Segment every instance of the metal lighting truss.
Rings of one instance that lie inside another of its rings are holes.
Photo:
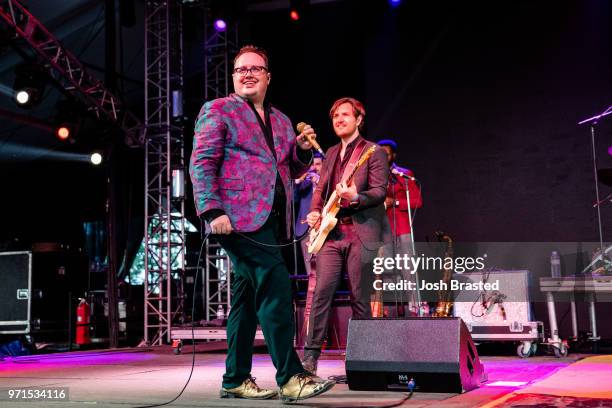
[[[204,47],[205,101],[227,96],[230,90],[231,71],[233,66],[231,58],[238,50],[237,41],[237,25],[229,23],[224,31],[216,30],[209,8],[205,13]],[[225,315],[228,314],[231,301],[230,283],[231,269],[230,259],[221,246],[212,239],[208,239],[205,244],[206,263],[205,263],[204,298],[206,302],[205,309],[205,317],[208,321],[215,317],[219,307],[223,308]]]
[[[230,90],[230,81],[233,64],[230,58],[238,51],[237,40],[237,25],[228,23],[225,30],[219,31],[215,28],[212,16],[210,10],[206,10],[205,16],[205,29],[204,33],[205,37],[204,48],[205,63],[204,67],[205,79],[205,101],[227,96]]]
[[[206,247],[205,272],[205,292],[206,306],[205,319],[209,321],[215,318],[220,307],[222,308],[225,316],[229,314],[231,299],[231,272],[232,266],[230,258],[220,245],[213,240],[206,240]]]
[[[183,283],[185,264],[185,239],[184,192],[179,191],[184,187],[184,151],[183,128],[181,123],[183,79],[182,7],[177,0],[157,1],[148,0],[145,6],[145,212],[146,219],[145,232],[145,255],[144,344],[149,345],[159,345],[170,341],[170,330],[173,322],[183,317],[184,309]]]
[[[142,126],[140,120],[125,108],[120,100],[107,89],[102,82],[88,72],[80,61],[70,52],[47,30],[43,24],[39,21],[16,0],[0,0],[0,21],[4,21],[10,28],[34,50],[44,66],[57,83],[100,116],[104,116],[119,126],[124,130],[126,143],[133,145],[139,143]]]

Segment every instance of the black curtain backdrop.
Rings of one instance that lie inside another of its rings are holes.
[[[473,2],[451,5],[444,2],[406,2],[394,10],[385,2],[342,2],[311,6],[307,17],[296,24],[289,21],[284,12],[251,15],[241,23],[241,42],[258,44],[270,50],[272,77],[270,99],[296,122],[306,121],[314,125],[325,148],[337,142],[326,114],[334,100],[348,94],[366,102],[368,139],[394,138],[399,144],[398,164],[411,168],[423,185],[424,207],[416,215],[416,238],[423,239],[437,230],[444,230],[456,239],[467,241],[597,241],[596,214],[592,206],[595,197],[589,127],[577,126],[579,120],[604,110],[612,101],[612,61],[610,53],[612,6],[605,1],[537,1]],[[612,118],[599,124],[597,151],[600,167],[612,167],[612,159],[606,152],[611,143]],[[612,237],[609,221],[612,211],[610,203],[603,205],[604,239]],[[611,187],[600,185],[604,197]]]
[[[324,148],[337,142],[326,114],[335,99],[352,95],[367,104],[366,135],[370,140],[393,138],[400,144],[398,163],[413,170],[423,186],[424,207],[416,213],[415,236],[417,240],[433,239],[434,231],[443,230],[457,241],[517,241],[521,242],[598,241],[590,130],[576,123],[612,105],[611,4],[603,0],[573,1],[431,2],[403,2],[398,9],[391,9],[386,2],[341,2],[312,6],[306,18],[295,24],[286,19],[286,12],[252,15],[241,24],[241,42],[258,44],[270,50],[272,77],[270,99],[296,122],[306,121],[314,125]],[[612,167],[612,158],[606,153],[612,142],[612,117],[599,124],[596,150],[599,168]],[[606,202],[602,208],[604,240],[612,240],[612,203]],[[600,302],[598,309],[600,335],[609,339],[612,333],[605,311],[609,304]],[[557,311],[562,336],[570,334],[568,304],[560,304]],[[545,304],[535,303],[536,318],[548,326]],[[588,329],[586,306],[582,303],[579,308],[580,331]],[[602,198],[612,191],[610,187],[600,184]],[[546,270],[549,252],[540,254]],[[495,268],[510,269],[509,265],[488,265]]]
[[[336,142],[327,113],[334,100],[348,94],[364,101],[367,109],[366,136],[371,139],[394,138],[400,143],[398,162],[414,171],[423,185],[424,208],[417,213],[415,232],[419,240],[441,228],[461,241],[585,241],[597,239],[589,129],[575,123],[612,105],[611,6],[607,1],[507,1],[491,4],[480,2],[450,6],[444,2],[406,3],[392,10],[385,1],[324,3],[311,6],[297,24],[290,21],[285,10],[263,13],[242,13],[239,21],[241,44],[254,43],[270,50],[272,77],[270,100],[296,122],[305,121],[314,125],[325,149]],[[4,244],[17,237],[24,242],[82,239],[81,221],[102,219],[106,192],[104,171],[83,164],[43,160],[2,163],[3,213],[6,219],[0,235]],[[121,158],[129,188],[122,189],[126,204],[132,207],[131,220],[142,214],[142,160],[130,153]],[[188,85],[186,143],[188,154],[192,141],[192,125],[203,98],[202,75],[195,70],[185,81]],[[612,167],[607,149],[612,143],[612,118],[598,126],[599,167]],[[202,56],[196,53],[202,38],[192,34],[187,43],[189,66],[201,66]],[[604,239],[610,239],[611,203],[603,205]],[[189,216],[194,221],[193,203],[188,199]],[[603,197],[611,188],[601,185]]]
[[[250,43],[265,47],[270,53],[272,78],[269,99],[296,123],[302,121],[313,124],[324,149],[337,142],[328,117],[328,110],[337,97],[354,96],[367,104],[366,137],[372,140],[392,137],[400,144],[398,163],[413,170],[423,186],[424,207],[416,214],[415,235],[419,241],[441,229],[458,241],[594,241],[598,239],[589,128],[576,125],[578,121],[604,110],[612,103],[612,4],[605,0],[460,2],[429,1],[423,2],[404,1],[399,8],[391,9],[386,0],[332,2],[310,5],[298,23],[289,21],[287,9],[271,12],[237,12],[241,45]],[[38,161],[0,163],[1,209],[4,219],[0,234],[0,248],[12,249],[43,241],[83,243],[82,221],[103,220],[106,195],[105,170],[78,163]],[[142,151],[119,155],[124,185],[118,190],[125,204],[121,211],[121,240],[131,242],[128,259],[141,239],[144,198]],[[186,151],[190,154],[194,120],[203,100],[201,14],[189,12],[185,23],[186,41]],[[597,150],[600,168],[612,166],[607,150],[612,143],[612,117],[599,124]],[[612,240],[612,202],[602,207],[604,240]],[[190,189],[187,185],[187,210],[190,221],[196,223]],[[602,197],[612,192],[611,188],[600,184]],[[131,234],[126,223],[140,221]],[[127,244],[122,244],[118,250],[123,253]]]

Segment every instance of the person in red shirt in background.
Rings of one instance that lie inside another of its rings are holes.
[[[396,241],[398,244],[403,243],[410,243],[411,225],[409,221],[406,188],[406,180],[408,180],[408,187],[410,199],[410,207],[412,211],[412,215],[414,218],[414,210],[422,207],[422,198],[420,188],[413,179],[407,179],[403,176],[409,176],[414,179],[414,175],[411,170],[398,166],[395,162],[397,150],[397,143],[390,139],[385,139],[378,142],[386,152],[390,167],[389,180],[387,188],[387,197],[385,201],[386,210],[394,237],[397,237]]]
[[[412,223],[409,218],[410,213],[414,220],[415,210],[422,207],[422,198],[420,189],[415,181],[413,171],[399,166],[395,163],[398,146],[396,142],[390,139],[379,140],[378,144],[386,151],[390,168],[385,205],[386,211],[391,228],[393,238],[392,253],[393,258],[397,254],[403,255],[405,254],[412,255],[411,232]],[[414,275],[406,274],[406,271],[402,271],[402,278],[414,281]],[[411,299],[409,308],[416,314],[415,299]],[[411,212],[408,211],[408,203],[406,191],[406,185],[408,185]]]

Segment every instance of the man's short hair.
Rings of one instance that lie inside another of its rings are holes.
[[[398,146],[396,142],[394,140],[390,139],[384,139],[379,141],[378,140],[378,145],[381,146],[389,146],[393,152],[397,152]]]
[[[333,120],[333,115],[340,105],[347,103],[351,104],[355,118],[361,115],[362,119],[358,127],[358,129],[361,133],[365,124],[365,116],[366,114],[364,106],[361,102],[351,97],[344,97],[335,101],[331,108],[329,113],[329,117]]]
[[[268,69],[269,65],[268,56],[266,51],[262,48],[252,45],[244,45],[238,52],[235,57],[233,61],[234,67],[236,63],[236,62],[240,56],[246,53],[254,53],[260,56],[264,61],[266,69]]]
[[[318,151],[314,151],[313,155],[313,159],[316,158],[323,159],[323,156]]]

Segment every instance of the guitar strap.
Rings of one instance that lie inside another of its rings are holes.
[[[349,160],[344,170],[341,180],[344,182],[349,176],[357,164],[357,163],[362,155],[363,151],[367,148],[367,141],[362,139],[353,151]]]

